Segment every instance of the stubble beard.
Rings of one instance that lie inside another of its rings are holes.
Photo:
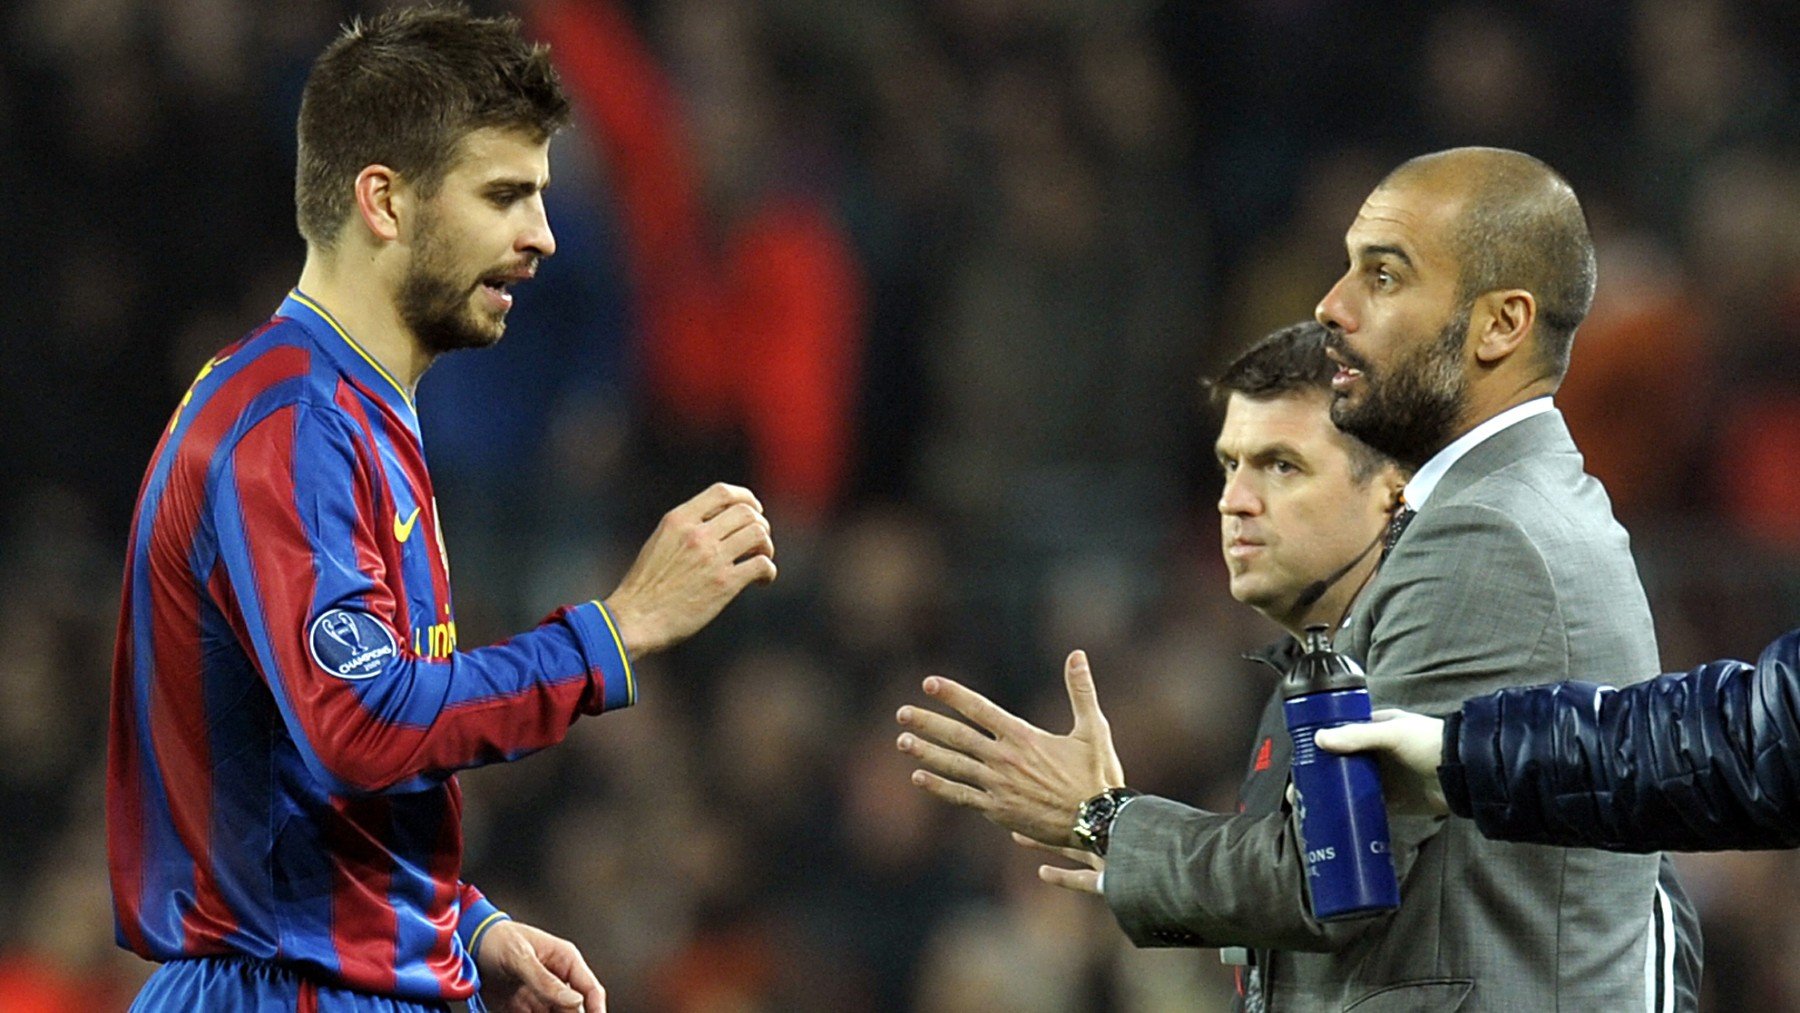
[[[425,351],[434,356],[459,349],[488,347],[499,341],[504,331],[504,319],[484,319],[470,301],[480,281],[463,284],[457,279],[446,244],[440,238],[430,222],[421,222],[414,258],[398,293],[398,308],[403,321],[413,333]]]
[[[1472,309],[1466,304],[1448,321],[1435,340],[1408,361],[1398,362],[1383,375],[1370,373],[1366,361],[1353,361],[1349,364],[1362,370],[1366,393],[1362,403],[1353,406],[1342,395],[1335,397],[1330,407],[1331,418],[1340,430],[1415,470],[1448,444],[1469,403],[1468,380],[1462,369],[1462,353]],[[1339,344],[1339,354],[1357,359]]]

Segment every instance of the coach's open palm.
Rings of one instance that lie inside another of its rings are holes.
[[[1074,651],[1065,664],[1065,680],[1075,723],[1068,735],[1055,735],[1018,718],[974,691],[942,676],[926,678],[924,692],[953,708],[980,729],[918,707],[901,707],[896,721],[909,731],[899,736],[897,747],[924,767],[912,774],[913,783],[947,802],[974,809],[1001,826],[1048,845],[1070,848],[1079,844],[1072,832],[1080,804],[1107,789],[1124,786],[1123,772],[1111,738],[1109,725],[1098,704],[1093,676],[1085,652]]]
[[[750,583],[771,583],[777,575],[771,531],[759,500],[747,489],[719,482],[664,516],[622,581],[605,603],[617,624],[620,639],[635,656],[651,653],[680,643],[706,625]]]

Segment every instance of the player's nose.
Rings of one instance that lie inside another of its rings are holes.
[[[547,217],[540,204],[529,225],[520,235],[515,244],[515,249],[519,252],[534,252],[541,258],[546,258],[554,254],[556,247],[555,238]]]

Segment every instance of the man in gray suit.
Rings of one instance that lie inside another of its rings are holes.
[[[1592,245],[1572,190],[1541,162],[1513,152],[1461,148],[1413,160],[1396,170],[1370,195],[1348,233],[1349,269],[1318,307],[1335,364],[1333,419],[1346,431],[1418,470],[1406,491],[1412,521],[1357,604],[1339,644],[1367,663],[1371,694],[1380,705],[1445,711],[1473,693],[1598,670],[1652,676],[1657,662],[1652,625],[1625,537],[1549,400],[1567,366],[1570,342],[1590,303],[1594,280]],[[1105,899],[1130,937],[1144,945],[1242,945],[1260,949],[1249,1007],[1311,1010],[1664,1009],[1672,1002],[1652,938],[1672,931],[1656,886],[1657,859],[1486,842],[1466,823],[1398,816],[1392,828],[1403,903],[1395,914],[1359,922],[1320,924],[1310,917],[1295,822],[1284,812],[1258,817],[1215,814],[1125,791],[1092,692],[1084,658],[1070,686],[1088,695],[1074,734],[1052,746],[999,732],[990,744],[945,743],[975,765],[914,753],[962,784],[916,775],[920,784],[1048,845],[1103,852]],[[946,679],[927,690],[979,723],[993,716]],[[1062,882],[1084,886],[1092,870],[1062,870]]]

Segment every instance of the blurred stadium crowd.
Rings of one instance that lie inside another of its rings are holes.
[[[1532,0],[1520,3],[1289,0],[515,0],[533,33],[553,41],[580,111],[554,152],[550,212],[560,242],[497,349],[447,358],[421,385],[422,415],[455,568],[461,643],[480,645],[611,587],[660,512],[717,477],[751,484],[771,507],[783,574],[686,647],[643,666],[643,704],[576,728],[568,744],[525,762],[466,774],[469,877],[509,909],[580,943],[620,1010],[1210,1010],[1228,1005],[1229,977],[1211,952],[1133,953],[1098,905],[1037,883],[1034,857],[910,787],[890,716],[929,671],[955,675],[1058,730],[1067,726],[1058,662],[1069,647],[1088,649],[1134,786],[1229,810],[1267,679],[1237,657],[1276,632],[1227,597],[1217,550],[1212,425],[1193,380],[1264,330],[1306,315],[1342,265],[1342,233],[1370,185],[1402,157],[1462,142],[1517,146],[1559,167],[1582,194],[1601,249],[1601,290],[1559,402],[1633,535],[1669,667],[1747,652],[1800,618],[1800,20],[1786,0]],[[149,968],[112,947],[101,821],[105,709],[124,531],[142,468],[172,405],[207,355],[269,314],[297,273],[303,249],[290,224],[294,109],[308,63],[355,5],[332,0],[12,0],[0,13],[0,218],[13,286],[0,309],[0,910],[0,1010],[117,1009]],[[1800,855],[1744,854],[1681,859],[1707,926],[1707,1002],[1712,1010],[1800,1010]]]

